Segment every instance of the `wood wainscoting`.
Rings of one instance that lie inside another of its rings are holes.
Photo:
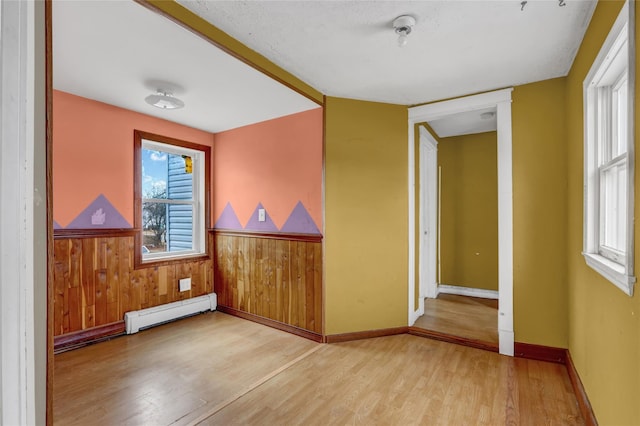
[[[279,322],[294,327],[288,331],[295,333],[295,328],[306,330],[321,336],[323,332],[322,303],[322,237],[318,235],[282,234],[239,231],[214,230],[214,280],[218,303],[222,310],[226,307],[231,309],[224,312],[232,313],[238,311],[247,313],[257,317]]]
[[[125,313],[211,293],[213,289],[213,263],[211,258],[191,260],[134,270],[134,230],[65,230],[54,232],[54,334],[57,342],[74,341],[73,336],[87,336],[79,331],[89,330],[94,338],[100,337],[103,329],[105,334],[113,333],[112,324],[123,321]],[[178,292],[178,279],[192,277],[191,291]],[[213,237],[209,233],[209,247],[212,247]]]

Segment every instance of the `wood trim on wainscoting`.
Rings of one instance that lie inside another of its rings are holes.
[[[91,238],[97,238],[124,237],[135,236],[138,231],[134,228],[104,228],[100,229],[58,229],[54,230],[54,239]]]
[[[495,352],[499,352],[499,345],[491,343],[462,337],[455,336],[431,330],[428,330],[416,327],[408,327],[408,332],[409,334],[441,341],[475,348]]]
[[[284,240],[308,242],[322,242],[323,236],[318,234],[300,234],[292,233],[272,232],[241,230],[219,229],[212,229],[209,231],[216,235],[233,236],[240,237],[261,238],[279,240]]]
[[[54,352],[57,353],[106,338],[125,334],[125,321],[118,321],[112,323],[83,330],[65,334],[54,337]]]
[[[585,390],[571,357],[569,350],[566,350],[565,363],[566,367],[573,390],[577,400],[579,409],[586,426],[597,426],[598,424],[596,417]]]
[[[227,306],[217,305],[216,310],[224,313],[248,320],[293,334],[300,336],[319,343],[323,343],[323,336],[319,334],[297,327],[293,326],[277,321],[242,311]]]
[[[338,343],[351,341],[372,338],[389,336],[408,333],[408,327],[395,327],[397,328],[392,328],[371,330],[339,334],[327,335],[325,337],[325,343]]]
[[[546,346],[525,343],[515,342],[514,345],[514,356],[516,357],[549,362],[562,364],[566,364],[567,354],[567,350],[563,348],[550,347]]]

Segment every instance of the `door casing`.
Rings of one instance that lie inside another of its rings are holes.
[[[411,327],[420,315],[424,315],[424,301],[425,293],[422,289],[421,278],[418,283],[414,278],[417,266],[415,259],[415,235],[416,229],[415,200],[415,129],[416,125],[460,113],[495,107],[497,123],[498,179],[498,263],[499,313],[498,318],[499,350],[501,354],[514,356],[513,303],[513,212],[511,95],[513,88],[499,90],[410,108],[408,108],[408,172],[409,186],[408,249],[409,253],[408,272],[408,323]],[[415,309],[416,286],[418,286],[418,308]]]

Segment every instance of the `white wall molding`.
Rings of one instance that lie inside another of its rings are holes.
[[[435,120],[459,113],[493,107],[502,102],[511,102],[511,96],[512,88],[508,88],[495,91],[433,103],[415,107],[409,109],[409,119],[417,123],[424,122],[424,117],[428,117],[429,121]]]
[[[494,290],[480,289],[460,286],[440,284],[438,288],[439,293],[446,294],[458,295],[499,300],[499,292]]]
[[[498,204],[499,308],[498,328],[500,339],[500,354],[513,356],[513,229],[512,157],[511,93],[514,89],[509,88],[491,92],[409,108],[408,126],[409,212],[408,242],[409,250],[409,278],[408,282],[409,318],[409,327],[424,311],[423,298],[418,309],[414,309],[415,286],[420,284],[415,282],[415,175],[415,125],[434,120],[458,113],[494,107],[497,111],[498,155]]]
[[[46,203],[46,155],[44,97],[44,3],[31,1],[2,1],[0,7],[0,184],[0,283],[0,424],[15,425],[45,424],[46,412],[46,278],[47,246]]]
[[[415,273],[416,269],[415,258],[415,191],[416,184],[415,179],[415,123],[411,118],[411,108],[409,108],[408,143],[408,189],[409,193],[408,200],[409,205],[408,208],[408,285],[409,289],[408,294],[408,326],[413,326],[415,322],[420,316],[424,314],[424,304],[423,301],[417,310],[415,307],[415,286],[420,284],[415,282]]]
[[[419,242],[419,273],[420,289],[419,293],[421,310],[424,311],[424,297],[436,298],[438,294],[438,289],[436,273],[437,258],[438,214],[437,203],[432,201],[438,199],[437,183],[438,179],[437,164],[437,141],[424,126],[420,126],[419,161],[420,167],[419,174],[421,183],[426,183],[420,185],[420,216],[419,231],[420,235]],[[423,208],[427,204],[427,209]]]

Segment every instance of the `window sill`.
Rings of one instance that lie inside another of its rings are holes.
[[[629,296],[633,296],[634,283],[636,282],[636,277],[627,275],[625,271],[625,267],[610,260],[598,254],[592,253],[583,253],[587,265],[599,273]]]
[[[139,269],[181,263],[199,261],[210,260],[210,255],[206,252],[202,253],[192,253],[178,256],[164,257],[158,257],[147,259],[142,260],[135,263],[135,269]]]

